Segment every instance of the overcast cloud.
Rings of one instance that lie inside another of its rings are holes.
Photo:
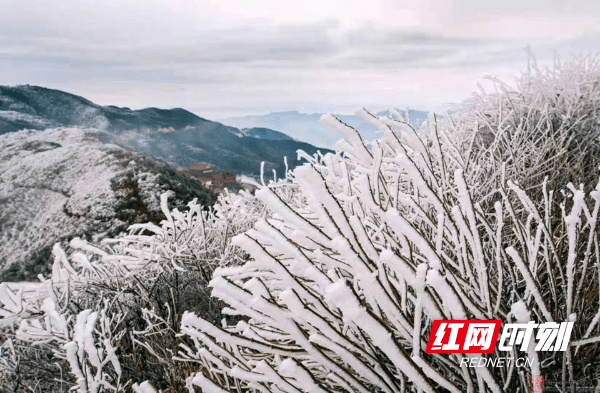
[[[296,109],[303,111],[347,111],[360,106],[378,109],[395,105],[430,109],[466,98],[485,74],[509,80],[524,67],[527,57],[526,48],[529,44],[541,63],[550,61],[555,53],[561,56],[594,53],[600,49],[600,1],[511,0],[502,2],[469,0],[457,1],[341,1],[163,1],[150,0],[106,1],[69,0],[55,1],[21,1],[5,0],[0,3],[0,84],[33,84],[57,88],[82,95],[96,102],[137,108],[146,106],[183,107],[208,118],[217,119],[228,116]]]

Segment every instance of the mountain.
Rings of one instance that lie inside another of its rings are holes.
[[[231,126],[241,128],[264,127],[270,129],[276,129],[288,135],[297,140],[301,140],[317,146],[322,146],[332,148],[335,142],[341,138],[337,133],[320,124],[319,120],[323,114],[319,113],[306,114],[295,111],[288,111],[284,112],[275,112],[264,115],[233,117],[221,120],[222,123]],[[338,118],[357,129],[362,135],[363,139],[370,140],[377,139],[379,135],[378,131],[371,124],[364,121],[359,117],[351,115],[339,115]],[[408,110],[409,121],[413,126],[418,127],[426,120],[429,112],[413,110]],[[381,116],[390,116],[389,111],[376,113]]]
[[[285,171],[284,156],[287,156],[290,167],[298,165],[296,150],[301,149],[312,155],[319,149],[311,144],[300,142],[280,132],[263,127],[247,127],[243,130],[199,117],[181,108],[169,109],[148,108],[139,110],[113,106],[101,106],[81,97],[57,90],[26,85],[12,87],[0,86],[0,134],[13,132],[23,129],[41,130],[54,127],[78,127],[93,128],[104,131],[102,140],[135,150],[178,166],[187,166],[196,162],[208,162],[223,170],[234,170],[237,174],[259,175],[261,162],[265,161],[265,171],[270,172],[274,169],[281,174]]]
[[[82,127],[93,128],[118,133],[134,130],[147,131],[156,131],[162,128],[166,132],[170,126],[176,130],[191,125],[197,125],[209,121],[201,118],[183,109],[178,108],[169,110],[150,108],[135,110],[113,106],[101,106],[81,97],[61,91],[35,86],[23,85],[14,87],[0,86],[0,134],[19,130],[24,128],[33,129],[45,129],[49,126],[58,127]]]
[[[169,201],[171,208],[185,209],[188,202],[195,198],[205,206],[211,205],[216,197],[201,184],[179,172],[171,165],[115,145],[104,143],[105,133],[68,127],[41,131],[27,130],[0,135],[0,245],[0,282],[30,279],[41,273],[47,273],[53,245],[59,241],[65,246],[74,236],[96,241],[106,237],[112,237],[127,229],[130,224],[150,221],[158,224],[163,217],[160,207],[160,195],[169,189],[174,192]]]
[[[295,140],[287,135],[281,132],[275,131],[271,129],[265,128],[257,127],[255,128],[246,128],[240,129],[244,135],[253,137],[261,139],[274,140]]]

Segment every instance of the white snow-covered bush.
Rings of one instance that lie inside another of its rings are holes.
[[[161,207],[166,218],[160,226],[149,223],[131,226],[129,234],[115,239],[108,239],[100,245],[92,245],[75,238],[70,246],[77,251],[69,259],[58,245],[54,248],[55,259],[50,278],[41,277],[38,283],[0,283],[0,347],[0,377],[5,378],[8,386],[25,388],[32,380],[45,391],[74,387],[80,392],[149,391],[149,382],[143,383],[145,376],[162,385],[178,387],[192,370],[185,362],[172,362],[181,341],[177,336],[181,315],[185,310],[192,310],[212,320],[220,319],[222,305],[210,298],[207,284],[216,266],[241,263],[246,254],[231,244],[230,238],[250,228],[257,218],[266,214],[265,206],[248,193],[222,194],[214,208],[208,211],[194,201],[190,202],[186,211],[168,210],[169,192],[161,197]]]
[[[229,305],[224,311],[234,319],[216,325],[192,313],[183,314],[181,331],[194,340],[194,347],[182,347],[182,357],[199,362],[199,370],[188,382],[207,391],[305,392],[312,391],[382,392],[419,391],[481,392],[524,391],[530,376],[564,369],[567,379],[574,379],[574,352],[579,348],[579,359],[585,358],[585,344],[598,342],[600,311],[598,304],[598,249],[597,218],[600,205],[600,188],[588,193],[572,185],[563,194],[543,188],[543,200],[533,202],[518,185],[509,181],[491,195],[493,210],[484,210],[470,188],[472,173],[448,136],[437,131],[433,121],[430,136],[420,137],[409,126],[391,119],[378,119],[366,113],[385,133],[385,138],[366,148],[356,132],[331,116],[323,119],[348,135],[338,146],[345,154],[328,155],[295,170],[293,176],[300,193],[285,200],[265,187],[256,194],[277,215],[257,222],[253,229],[232,240],[253,257],[243,265],[216,269],[211,283],[213,295]],[[565,356],[539,354],[530,370],[501,367],[461,367],[462,354],[425,354],[424,349],[433,319],[489,319],[515,320],[516,309],[523,309],[539,322],[578,320],[571,347]]]
[[[597,57],[585,57],[569,59],[564,62],[556,61],[552,67],[538,67],[534,57],[530,56],[529,66],[512,85],[490,77],[493,91],[487,93],[483,88],[448,118],[445,126],[452,129],[453,144],[463,151],[465,162],[471,169],[476,192],[484,194],[501,186],[507,179],[520,182],[522,187],[530,192],[541,192],[541,186],[546,176],[548,188],[558,190],[566,187],[568,183],[583,183],[590,188],[594,187],[599,174],[598,167],[600,152],[600,63]]]
[[[37,284],[13,283],[0,283],[0,327],[7,331],[18,325],[14,337],[5,338],[3,348],[8,349],[7,353],[2,352],[0,367],[6,375],[10,371],[17,372],[19,368],[29,371],[37,369],[29,363],[21,365],[19,357],[25,354],[15,350],[15,342],[36,348],[45,355],[45,360],[56,363],[55,373],[61,374],[63,370],[61,363],[68,367],[80,392],[120,391],[122,370],[116,352],[121,339],[126,332],[118,327],[125,317],[125,313],[110,309],[109,299],[98,298],[91,302],[94,308],[80,309],[84,303],[74,301],[76,297],[71,297],[71,293],[81,291],[82,279],[70,280],[76,272],[67,259],[65,254],[57,247],[52,277]],[[62,378],[56,378],[54,382],[63,383]]]

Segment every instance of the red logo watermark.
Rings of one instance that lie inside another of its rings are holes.
[[[427,347],[425,353],[493,353],[496,345],[502,321],[500,320],[434,320]]]
[[[502,320],[434,320],[427,347],[425,353],[493,353],[497,343]],[[498,347],[499,351],[511,351],[516,348],[523,352],[532,349],[536,351],[565,351],[568,347],[573,328],[574,322],[552,322],[538,323],[531,321],[527,323],[506,323],[499,340]]]

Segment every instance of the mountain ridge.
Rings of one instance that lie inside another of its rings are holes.
[[[273,112],[262,115],[251,115],[225,118],[220,120],[223,124],[239,128],[262,127],[271,129],[275,129],[286,134],[295,139],[304,141],[311,144],[328,148],[333,148],[334,144],[342,137],[336,133],[331,131],[320,123],[320,119],[323,113],[302,113],[296,110],[289,111]],[[354,115],[335,115],[341,120],[359,131],[363,139],[370,140],[376,139],[380,137],[378,130],[371,124]],[[429,112],[416,110],[408,110],[409,123],[417,128],[427,119]],[[383,111],[376,114],[380,116],[390,116],[390,111]]]
[[[278,131],[268,129],[251,127],[245,132],[240,129],[202,118],[182,108],[164,109],[153,107],[135,110],[111,105],[102,106],[82,97],[59,90],[27,85],[13,86],[0,86],[0,135],[24,129],[40,130],[59,127],[75,127],[94,128],[105,132],[104,141],[144,153],[173,165],[186,167],[195,162],[208,162],[223,170],[233,170],[239,174],[259,176],[262,161],[267,172],[274,170],[281,174],[285,171],[284,157],[287,157],[290,168],[300,164],[295,151],[301,149],[312,155],[320,149],[323,153],[330,151],[294,139]]]

